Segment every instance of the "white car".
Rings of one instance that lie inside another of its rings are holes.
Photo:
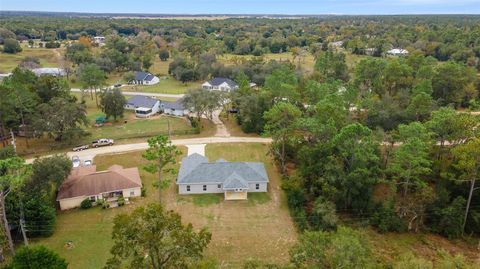
[[[77,156],[73,156],[72,159],[72,164],[73,168],[79,167],[81,163],[81,161],[79,157]]]
[[[85,160],[83,164],[85,166],[91,166],[92,164],[92,160]]]

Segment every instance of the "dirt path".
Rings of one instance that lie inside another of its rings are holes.
[[[93,148],[78,152],[68,152],[67,155],[68,157],[77,156],[82,160],[87,159],[93,159],[96,155],[107,154],[113,154],[126,152],[133,151],[143,150],[148,148],[148,144],[146,142],[142,143],[126,144],[119,145],[109,146],[97,148]],[[271,138],[249,137],[203,137],[205,138],[200,138],[178,139],[172,140],[172,144],[177,145],[204,144],[225,143],[271,143]],[[27,159],[26,162],[31,164],[35,159]],[[50,156],[49,154],[44,156]]]
[[[221,112],[221,110],[218,110],[213,113],[212,121],[216,126],[216,130],[215,137],[230,137],[230,134],[223,122],[220,120],[219,116]]]

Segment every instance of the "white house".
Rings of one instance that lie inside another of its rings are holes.
[[[104,45],[105,44],[105,40],[106,40],[104,36],[95,36],[94,38],[93,36],[94,43],[101,45]]]
[[[137,95],[128,99],[125,105],[125,109],[132,110],[134,110],[137,117],[142,118],[150,117],[151,116],[156,114],[160,112],[161,108],[161,104],[160,100],[146,96],[143,96]]]
[[[243,200],[247,199],[248,192],[267,192],[269,179],[263,163],[255,162],[229,162],[220,159],[212,163],[205,157],[197,153],[193,154],[183,158],[177,179],[179,194],[193,194],[216,193],[224,193],[225,200]]]
[[[103,199],[109,202],[116,202],[119,197],[129,198],[130,197],[137,197],[141,196],[141,192],[142,184],[138,169],[136,167],[132,168],[124,168],[119,165],[113,165],[105,171],[96,171],[96,165],[89,166],[81,166],[73,169],[70,175],[62,184],[58,193],[57,199],[61,210],[65,210],[73,208],[79,207],[83,200],[88,199],[95,203],[98,199]]]
[[[191,112],[184,106],[182,98],[178,100],[174,102],[162,101],[161,108],[162,106],[163,112],[164,114],[182,117],[187,115]]]
[[[386,52],[387,55],[396,56],[406,56],[410,53],[406,50],[404,49],[400,49],[397,48],[393,49],[392,49]]]
[[[208,90],[225,91],[229,92],[238,89],[239,87],[237,83],[231,79],[225,78],[216,77],[202,84],[202,88]]]
[[[151,74],[151,73],[139,71],[135,73],[135,78],[129,82],[132,84],[145,85],[153,85],[159,83],[159,81],[160,81],[158,77]]]
[[[64,69],[60,68],[35,68],[31,70],[35,75],[39,77],[42,76],[46,75],[57,76],[61,77],[66,75],[66,73]]]

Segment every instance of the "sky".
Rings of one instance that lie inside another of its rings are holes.
[[[314,14],[480,14],[480,0],[358,0],[142,0],[138,1],[126,0],[0,0],[0,10],[33,11],[84,12],[93,13],[140,13],[163,14],[288,14],[293,15]]]

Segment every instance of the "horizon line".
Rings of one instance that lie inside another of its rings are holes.
[[[294,17],[307,16],[311,17],[318,16],[409,16],[413,15],[418,16],[429,16],[433,15],[438,16],[448,16],[454,15],[459,16],[463,15],[470,16],[480,16],[480,13],[337,13],[299,14],[277,13],[160,13],[138,12],[95,12],[73,11],[51,11],[29,10],[0,10],[0,14],[4,12],[14,12],[25,13],[29,12],[34,13],[48,13],[71,14],[80,14],[103,15],[145,15],[168,16],[290,16]]]

